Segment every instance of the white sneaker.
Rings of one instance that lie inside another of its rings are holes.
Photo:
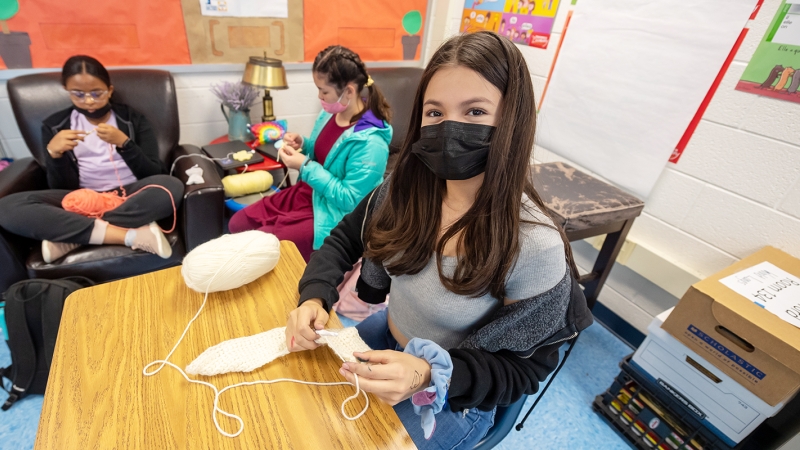
[[[58,242],[54,242],[43,240],[42,243],[42,253],[44,262],[49,264],[50,263],[61,258],[73,250],[81,246],[81,244]]]
[[[131,246],[132,249],[137,249],[158,255],[162,258],[166,259],[170,257],[172,253],[172,249],[164,234],[155,222],[149,224],[136,229],[136,235]]]

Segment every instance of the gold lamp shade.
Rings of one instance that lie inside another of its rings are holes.
[[[252,86],[265,89],[263,99],[264,114],[261,121],[272,121],[276,119],[273,112],[272,98],[269,93],[269,89],[288,89],[288,84],[286,80],[286,73],[281,60],[273,58],[269,58],[265,55],[264,57],[250,57],[245,69],[242,80],[243,83]]]

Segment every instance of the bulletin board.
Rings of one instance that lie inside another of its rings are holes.
[[[367,61],[420,60],[428,0],[257,0],[181,0],[154,0],[134,2],[121,0],[0,0],[0,69],[60,68],[68,57],[77,54],[92,55],[108,66],[169,65],[244,63],[249,56],[267,55],[288,62],[312,61],[318,52],[329,45],[337,44],[349,47]],[[268,6],[255,17],[247,16],[256,4]]]

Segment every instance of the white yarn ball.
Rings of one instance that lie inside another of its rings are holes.
[[[201,293],[222,291],[238,288],[255,280],[272,270],[278,263],[280,255],[280,243],[275,235],[254,230],[235,234],[227,234],[198,246],[184,257],[181,271],[186,284],[190,288]]]

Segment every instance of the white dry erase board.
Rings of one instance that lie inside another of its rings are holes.
[[[676,146],[713,82],[731,49],[757,4],[757,0],[616,0],[612,2],[599,0],[580,0],[576,6],[548,87],[547,101],[543,104],[537,129],[537,144],[578,164],[642,198],[647,197]]]

